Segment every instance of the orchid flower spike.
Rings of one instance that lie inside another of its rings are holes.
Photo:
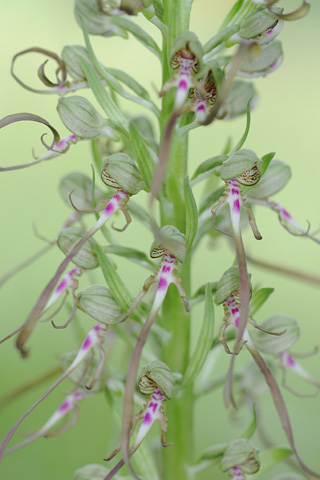
[[[168,366],[161,361],[155,360],[142,368],[138,381],[138,390],[144,395],[151,396],[140,412],[135,415],[131,426],[130,437],[133,435],[137,423],[142,419],[142,422],[135,439],[129,450],[129,458],[133,455],[147,435],[155,421],[159,419],[161,426],[161,444],[164,448],[172,444],[166,442],[166,438],[168,425],[168,420],[165,411],[165,401],[171,398],[174,387],[174,378]],[[110,480],[119,470],[125,464],[124,460],[121,460],[111,471],[105,480]],[[109,461],[120,451],[120,445],[104,460]]]
[[[159,95],[162,96],[172,88],[177,87],[175,98],[174,108],[177,112],[181,109],[187,99],[190,88],[195,87],[196,85],[193,75],[200,71],[203,54],[202,47],[196,35],[192,31],[187,31],[182,34],[176,39],[172,50],[171,67],[175,72],[173,78],[167,81],[164,85]]]
[[[259,182],[260,176],[260,160],[252,150],[242,149],[230,156],[219,168],[221,179],[225,181],[225,191],[218,204],[213,207],[211,211],[214,219],[214,227],[217,212],[225,203],[229,204],[230,210],[230,216],[232,228],[234,236],[239,238],[241,234],[240,227],[240,206],[244,208],[248,216],[251,228],[256,239],[260,240],[262,237],[257,227],[251,208],[245,202],[241,189],[241,185],[248,186],[252,186]]]
[[[214,103],[217,95],[217,86],[215,78],[211,69],[210,69],[205,76],[198,80],[197,84],[195,88],[190,90],[189,97],[196,99],[193,108],[195,115],[196,121],[200,123],[205,121],[206,118],[211,107]]]
[[[85,395],[89,395],[84,391],[80,390],[67,396],[64,401],[53,414],[40,430],[30,436],[25,440],[21,442],[7,450],[4,455],[7,455],[16,451],[25,446],[30,444],[42,436],[49,437],[61,434],[74,425],[76,421],[77,417],[77,406],[80,401],[82,401]],[[71,421],[55,430],[56,431],[51,431],[52,429],[59,421],[64,419],[71,411],[73,414]]]
[[[239,291],[240,284],[239,277],[239,270],[237,266],[231,266],[222,276],[217,285],[216,295],[215,300],[218,305],[223,304],[224,312],[224,318],[219,333],[219,340],[224,346],[226,353],[232,354],[226,342],[226,331],[229,326],[234,326],[238,331],[240,316],[240,311],[241,309]],[[247,321],[255,328],[265,333],[272,335],[279,336],[283,335],[286,331],[285,329],[281,331],[274,331],[268,330],[257,324],[257,322],[250,316]],[[239,353],[244,343],[249,341],[250,337],[247,328],[245,328],[241,342],[235,354]]]
[[[90,390],[92,388],[99,377],[102,371],[105,359],[105,355],[102,346],[104,339],[104,335],[108,327],[103,324],[99,324],[91,329],[81,345],[80,349],[69,367],[65,371],[43,395],[26,411],[9,432],[1,443],[0,446],[0,462],[4,452],[5,448],[19,426],[22,422],[45,398],[66,378],[75,370],[92,350],[94,347],[98,348],[100,356],[99,364],[92,380],[86,388]]]

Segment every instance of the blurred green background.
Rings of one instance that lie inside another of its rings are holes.
[[[277,157],[292,166],[293,176],[288,186],[274,198],[284,204],[298,221],[304,225],[309,221],[314,229],[319,228],[319,120],[320,98],[319,90],[320,4],[314,0],[308,17],[299,22],[287,23],[280,36],[285,53],[283,65],[272,75],[255,81],[259,96],[259,103],[252,116],[252,127],[245,147],[255,150],[259,156],[271,151],[277,152]],[[57,192],[58,180],[68,172],[78,170],[91,176],[90,145],[84,142],[70,149],[69,154],[27,170],[3,173],[1,177],[1,275],[42,247],[45,243],[34,235],[33,224],[45,238],[54,239],[69,211]],[[67,133],[56,112],[57,97],[53,95],[37,95],[21,88],[10,75],[10,63],[14,53],[36,45],[60,54],[64,45],[83,44],[82,34],[73,16],[73,2],[61,0],[37,0],[6,2],[2,0],[0,21],[1,57],[1,90],[0,117],[13,113],[30,112],[46,118],[63,136]],[[119,432],[111,426],[110,410],[101,394],[81,404],[78,424],[61,437],[41,440],[3,460],[0,477],[6,480],[40,480],[72,479],[74,470],[89,463],[97,463],[118,442]],[[309,351],[319,343],[319,286],[249,266],[254,280],[262,286],[275,287],[275,293],[257,316],[258,323],[276,312],[294,316],[300,322],[301,338],[296,350]],[[22,362],[11,339],[1,346],[1,396],[55,365],[59,355],[77,346],[74,329],[54,330],[46,324],[37,329],[29,344],[31,351],[30,357]],[[319,246],[308,239],[290,236],[278,223],[276,213],[256,208],[256,219],[264,240],[256,242],[248,229],[244,235],[247,252],[256,258],[320,276]],[[58,248],[54,250],[9,281],[0,290],[1,313],[0,336],[4,336],[24,321],[62,256]],[[133,39],[91,37],[97,54],[105,65],[124,69],[134,76],[155,96],[153,84],[159,89],[161,85],[159,61]],[[250,417],[236,419],[223,408],[222,391],[218,391],[198,401],[196,412],[196,456],[208,445],[229,441],[244,429]],[[320,429],[319,398],[301,399],[285,393],[293,423],[298,451],[307,464],[320,472],[318,433]],[[236,141],[244,130],[245,118],[217,123],[190,133],[190,173],[205,159],[221,152],[229,135]],[[38,137],[46,130],[40,126],[25,123],[10,126],[1,131],[0,164],[4,166],[32,161],[32,147],[38,156],[43,150]],[[204,239],[195,258],[193,284],[194,289],[208,281],[217,280],[234,259],[228,244],[221,241],[212,249]],[[213,36],[234,0],[194,0],[191,27],[203,43]],[[49,385],[50,381],[7,406],[1,413],[0,433],[1,439],[20,416]],[[33,431],[41,426],[61,401],[61,395],[69,385],[51,395],[30,417],[20,429],[24,432]],[[271,401],[267,398],[263,403],[264,420],[269,434],[276,444],[287,444]],[[119,261],[119,271],[133,294],[137,293],[147,274],[144,270]],[[123,243],[148,251],[152,238],[143,227],[132,225],[122,237]],[[32,82],[42,57],[28,55],[18,65],[20,76]],[[319,356],[303,361],[309,372],[320,379]],[[226,372],[229,360],[221,353],[215,374]],[[215,469],[201,475],[201,480],[227,478]],[[198,331],[201,320],[201,309],[196,309],[194,317],[194,333]],[[157,30],[142,19],[140,23],[160,42]],[[288,0],[280,3],[291,10],[299,5],[299,1]],[[127,112],[142,112],[136,106],[122,102]],[[88,330],[94,323],[81,316],[83,326]],[[215,316],[219,327],[223,313],[220,308]],[[309,386],[299,383],[300,390],[310,392]],[[238,365],[249,360],[244,351]],[[64,321],[66,310],[60,317],[60,324]],[[81,279],[81,288],[86,285],[86,279]],[[99,108],[89,93],[89,99]]]

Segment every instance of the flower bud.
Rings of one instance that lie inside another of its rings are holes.
[[[117,324],[122,320],[124,313],[121,308],[114,299],[110,291],[105,287],[101,285],[92,285],[78,293],[78,308],[99,322],[109,325],[113,325]]]
[[[124,190],[130,195],[137,194],[144,186],[140,172],[133,159],[126,154],[122,153],[115,153],[103,162],[101,174],[102,181],[107,185],[111,187]]]
[[[167,365],[159,360],[155,360],[143,367],[138,379],[138,388],[140,392],[145,395],[151,395],[157,385],[169,400],[172,396],[175,382],[174,377],[171,371]]]
[[[74,258],[73,256],[72,262],[78,266],[84,269],[91,269],[95,268],[100,265],[94,247],[96,243],[94,239],[90,238],[84,245],[80,250],[78,254]],[[78,227],[70,227],[60,232],[57,242],[58,245],[65,255],[67,255],[75,245],[83,236],[86,232],[82,229]]]
[[[174,70],[179,69],[181,61],[193,61],[192,72],[197,73],[201,70],[202,64],[203,50],[198,38],[194,33],[190,31],[186,31],[177,37],[174,42],[171,53],[171,66]]]
[[[86,80],[83,70],[80,63],[80,59],[84,59],[91,65],[91,61],[89,58],[86,48],[82,46],[78,45],[68,45],[63,48],[61,56],[67,68],[68,73],[74,80],[78,81],[82,81]]]
[[[250,40],[254,40],[261,44],[269,43],[272,40],[279,34],[282,29],[283,25],[283,21],[279,21],[277,16],[266,8],[259,7],[240,25],[239,36],[243,39]],[[282,13],[283,9],[278,7],[274,7],[278,13]]]
[[[240,183],[247,185],[253,183],[243,183],[246,182],[252,182],[256,183],[259,181],[260,175],[258,167],[260,161],[256,153],[251,150],[247,149],[241,149],[232,155],[227,160],[223,162],[222,166],[217,168],[220,172],[221,179],[225,181],[228,180],[239,177],[238,179]]]
[[[260,468],[259,451],[256,449],[251,441],[247,439],[238,439],[231,444],[225,451],[221,461],[221,467],[222,471],[227,471],[232,468],[237,466],[240,467],[243,473],[252,474],[257,472]]]
[[[290,178],[291,176],[291,170],[289,166],[279,160],[272,160],[263,176],[260,180],[258,184],[250,189],[249,196],[255,198],[260,199],[264,199],[270,197],[283,188]]]
[[[253,59],[250,52],[246,55],[240,66],[238,73],[241,76],[254,78],[255,77],[265,76],[270,73],[277,69],[280,65],[283,57],[282,46],[280,41],[275,41],[268,45],[262,45],[260,48],[260,56],[255,54]]]
[[[59,185],[59,191],[63,199],[68,206],[70,206],[70,200],[69,196],[72,191],[72,200],[79,210],[83,210],[84,209],[88,209],[92,207],[92,180],[87,176],[80,172],[71,172],[61,178]],[[101,190],[97,187],[95,187],[94,196],[97,204],[106,197],[106,193]]]
[[[291,348],[297,341],[299,337],[300,331],[297,321],[293,318],[286,315],[279,314],[270,317],[262,323],[262,326],[266,331],[277,332],[286,331],[281,335],[277,336],[268,334],[256,329],[252,329],[250,335],[257,349],[269,354],[274,354],[276,355]]]
[[[85,24],[87,29],[90,34],[107,36],[118,35],[128,39],[128,35],[126,31],[118,26],[114,18],[106,15],[99,10],[97,0],[75,0],[75,15],[76,19],[81,27],[81,18]]]
[[[257,102],[257,95],[253,84],[249,82],[241,80],[235,80],[227,97],[222,108],[218,111],[224,118],[229,119],[234,118],[246,113],[248,103],[251,98],[250,109],[253,109]]]
[[[234,292],[239,289],[240,284],[239,277],[239,271],[238,266],[233,266],[226,270],[219,281],[217,285],[215,300],[217,304],[221,304]]]
[[[184,261],[186,254],[186,247],[185,236],[175,227],[171,225],[165,225],[156,233],[155,238],[150,250],[150,254],[151,258],[156,258],[160,257],[164,255],[166,251],[176,257],[180,262]]]

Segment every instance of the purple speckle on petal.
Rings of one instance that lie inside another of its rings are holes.
[[[65,289],[67,285],[67,280],[65,279],[64,278],[58,286],[56,290],[56,292],[60,292],[59,293]]]
[[[118,194],[113,197],[113,198],[118,201],[121,200],[121,196]]]
[[[99,325],[95,325],[97,326],[93,327],[93,331],[95,332],[99,331],[101,327]]]
[[[152,423],[152,418],[149,412],[147,412],[144,418],[143,423],[144,424],[148,424]]]
[[[238,328],[240,317],[238,317],[240,316],[236,317],[235,321],[235,325],[237,329]]]
[[[88,336],[85,340],[81,348],[82,350],[86,350],[89,349],[92,344],[91,338]]]
[[[105,210],[105,212],[110,213],[114,210],[114,206],[112,202],[110,202],[107,206]]]
[[[238,189],[232,188],[231,193],[233,195],[238,195],[239,193]]]
[[[239,199],[236,199],[233,203],[233,210],[235,213],[239,213],[240,211],[240,206]]]
[[[186,80],[182,79],[179,84],[178,88],[182,90],[187,90],[188,85],[187,84]]]
[[[231,311],[232,315],[236,315],[234,314],[238,313],[238,308],[233,308]]]
[[[63,139],[58,143],[57,147],[59,148],[63,148],[67,146],[67,141],[64,139]]]
[[[158,406],[158,403],[151,402],[149,406],[151,409],[152,407],[153,412],[155,413]]]
[[[165,278],[161,277],[159,282],[158,287],[160,289],[166,288],[167,286],[167,282]]]
[[[289,355],[287,355],[287,360],[288,366],[292,367],[295,366],[296,363],[294,359]]]
[[[162,272],[167,273],[169,273],[171,269],[171,267],[169,266],[164,265],[162,269]]]
[[[284,209],[281,209],[280,214],[281,212],[281,214],[285,219],[290,220],[292,219],[291,215]]]
[[[70,407],[70,403],[68,401],[64,402],[59,408],[58,411],[61,413],[63,413],[67,411]]]
[[[205,106],[202,104],[200,104],[197,109],[197,111],[205,111]]]

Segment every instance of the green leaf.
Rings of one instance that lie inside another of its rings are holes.
[[[83,59],[80,59],[80,62],[90,86],[95,97],[102,108],[119,131],[127,135],[128,131],[128,122],[118,107],[115,103],[110,95],[102,84],[100,79],[96,71],[92,68],[90,64]]]
[[[272,468],[277,464],[281,462],[292,455],[292,450],[288,448],[275,447],[260,453],[260,469],[258,473],[253,477],[257,479],[261,477]]]
[[[156,43],[153,38],[140,27],[138,25],[127,19],[122,17],[116,17],[113,22],[120,27],[126,30],[134,36],[141,43],[152,52],[161,60],[161,51]]]
[[[189,182],[188,177],[184,180],[184,192],[186,204],[186,232],[185,237],[187,250],[189,250],[192,245],[197,232],[198,220],[198,215],[196,202]]]
[[[206,43],[203,48],[204,49],[204,53],[208,55],[209,56],[211,51],[221,44],[225,42],[233,35],[239,31],[240,27],[237,25],[231,25],[227,27],[220,31],[215,35],[207,42]]]
[[[131,248],[118,245],[109,245],[102,248],[106,254],[112,254],[117,255],[130,260],[139,264],[140,265],[150,269],[153,271],[156,269],[156,265],[149,258],[144,252]]]
[[[216,189],[208,194],[202,201],[199,208],[199,215],[209,208],[212,208],[217,201],[223,194],[225,190],[224,186]]]
[[[191,183],[192,185],[202,180],[212,174],[217,167],[221,165],[224,161],[228,159],[228,155],[222,154],[208,159],[200,164],[194,173],[191,179]]]
[[[205,296],[205,305],[203,322],[197,344],[195,350],[185,373],[184,378],[184,384],[186,385],[194,380],[201,370],[207,358],[209,352],[211,348],[213,339],[214,331],[214,310],[212,298],[212,292],[210,283],[206,285]]]
[[[255,404],[253,404],[253,419],[246,431],[240,436],[236,438],[240,439],[242,438],[249,439],[252,437],[256,430],[257,423],[257,419],[255,407]]]
[[[231,155],[235,153],[242,148],[247,138],[250,128],[251,119],[250,112],[250,106],[253,96],[251,96],[248,101],[247,105],[246,116],[246,127],[244,132],[238,143],[235,146],[230,152],[229,155]]]
[[[138,165],[144,182],[149,190],[152,183],[154,170],[155,166],[154,155],[147,145],[145,141],[142,136],[133,122],[130,122],[129,128],[130,138],[131,144],[136,161]]]
[[[271,161],[274,157],[276,153],[274,152],[270,152],[272,153],[267,154],[262,157],[261,169],[260,178],[263,176],[267,169]]]
[[[274,291],[274,288],[262,288],[252,293],[254,294],[252,296],[252,297],[250,301],[250,315],[252,316],[259,310],[269,297]]]

